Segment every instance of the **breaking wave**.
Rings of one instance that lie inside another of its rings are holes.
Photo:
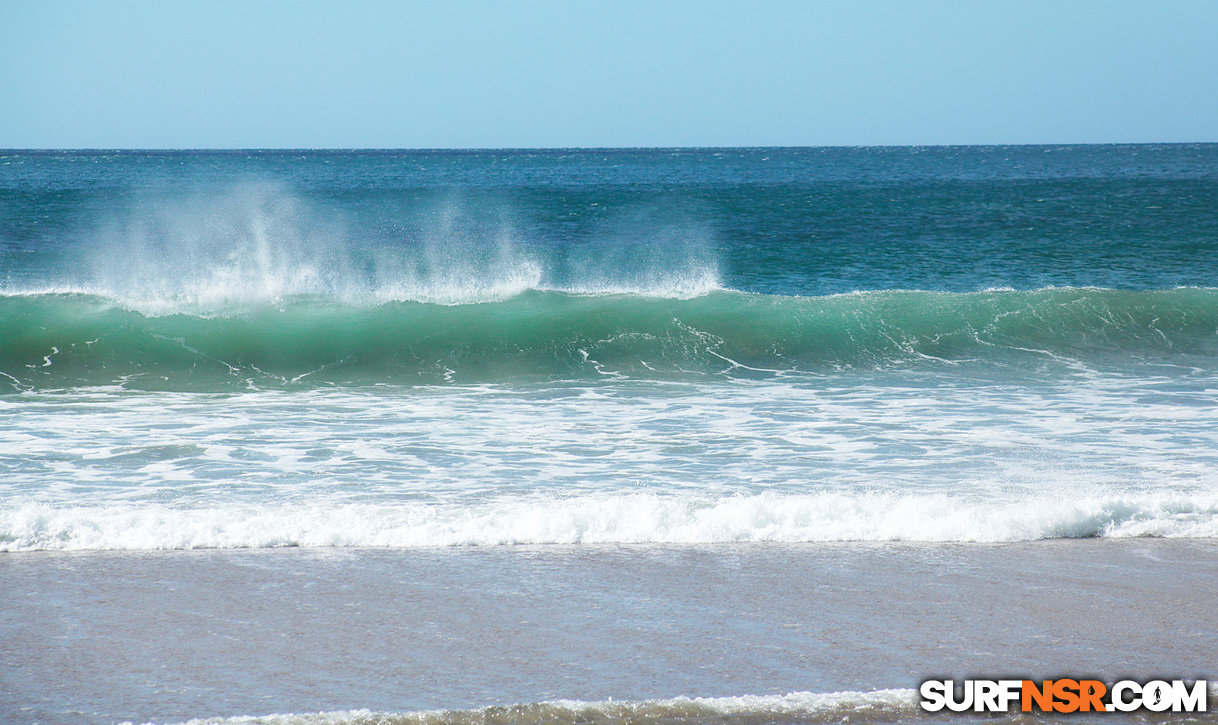
[[[497,500],[481,504],[270,504],[183,508],[147,504],[78,506],[13,503],[0,510],[0,551],[71,550],[164,550],[218,548],[331,547],[420,547],[571,544],[707,544],[752,542],[914,541],[919,542],[1008,542],[1063,538],[1218,537],[1218,494],[1187,495],[1143,494],[1091,496],[1043,495],[997,501],[970,500],[948,495],[886,494],[821,493],[766,494],[696,498],[641,493]]]
[[[492,382],[512,380],[719,374],[740,375],[831,371],[899,365],[953,365],[977,360],[1000,364],[1041,364],[1053,361],[1117,361],[1215,355],[1218,351],[1218,290],[1193,288],[1150,291],[1073,288],[973,292],[881,291],[819,297],[786,297],[718,290],[692,297],[644,295],[640,293],[548,291],[529,288],[502,300],[453,305],[417,301],[356,305],[325,297],[292,297],[273,305],[233,306],[205,314],[183,309],[154,315],[133,309],[112,298],[76,293],[0,295],[0,374],[16,389],[123,383],[138,387],[309,384]]]

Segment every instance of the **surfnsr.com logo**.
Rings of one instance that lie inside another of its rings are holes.
[[[1207,708],[1207,681],[1198,680],[1190,684],[1182,680],[1153,680],[1142,683],[1130,680],[1118,681],[1110,687],[1098,680],[1078,679],[1043,680],[1039,684],[1031,680],[997,680],[972,679],[963,681],[957,688],[953,680],[926,680],[920,687],[920,706],[924,711],[937,712],[945,709],[956,712],[1006,712],[1016,702],[1022,712],[1129,712],[1141,709],[1157,712],[1205,712]]]

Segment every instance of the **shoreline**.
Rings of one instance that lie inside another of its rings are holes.
[[[14,593],[0,618],[1,718],[24,722],[169,721],[286,712],[463,710],[556,700],[605,701],[915,689],[923,678],[964,677],[1218,678],[1218,610],[1212,605],[1218,573],[1218,539],[1084,539],[992,544],[866,543],[569,546],[561,545],[420,549],[217,549],[184,551],[22,552],[0,555],[0,589]]]

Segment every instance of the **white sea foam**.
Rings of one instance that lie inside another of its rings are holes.
[[[0,508],[0,551],[67,550],[125,550],[287,547],[422,547],[555,544],[707,544],[743,542],[915,541],[926,542],[1006,542],[1056,538],[1103,537],[1218,537],[1218,495],[1198,498],[1157,495],[1080,499],[1062,497],[1032,498],[997,504],[969,502],[947,496],[760,493],[756,495],[709,498],[648,494],[631,494],[503,499],[472,506],[441,504],[274,504],[181,508],[156,505],[63,506],[28,503]]]
[[[525,387],[465,386],[255,391],[222,395],[89,389],[0,397],[0,550],[314,546],[389,547],[518,544],[706,543],[761,541],[1015,541],[1063,537],[1218,537],[1218,412],[1205,391],[1210,380],[1081,375],[1064,381],[1023,385],[962,381],[911,386],[920,379],[763,381],[700,385],[652,382]]]
[[[828,693],[797,692],[780,695],[750,695],[712,698],[690,697],[640,701],[592,701],[558,700],[463,711],[441,710],[399,713],[376,713],[366,710],[193,719],[181,725],[348,725],[378,723],[388,725],[414,723],[481,723],[492,721],[506,724],[543,722],[568,723],[645,722],[652,720],[670,722],[718,716],[811,716],[818,721],[820,716],[835,720],[871,713],[897,714],[916,710],[915,691],[907,689],[885,689],[870,691],[848,691]]]

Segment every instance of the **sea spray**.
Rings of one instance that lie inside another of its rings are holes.
[[[272,305],[291,297],[312,296],[360,304],[402,299],[449,303],[499,299],[540,284],[541,265],[513,241],[509,228],[478,225],[463,216],[455,202],[416,219],[416,229],[391,229],[389,238],[366,237],[351,228],[340,211],[323,209],[277,184],[248,182],[217,190],[211,189],[139,202],[124,221],[107,229],[91,251],[91,271],[80,284],[80,289],[124,301],[128,305],[150,313],[226,310],[235,306]]]
[[[500,301],[532,289],[692,297],[722,287],[711,228],[692,219],[640,217],[638,211],[608,221],[587,240],[567,248],[536,238],[517,219],[512,207],[492,207],[452,195],[414,199],[394,207],[388,220],[362,217],[291,191],[280,183],[248,180],[219,187],[204,186],[181,192],[145,192],[129,202],[126,212],[107,210],[103,220],[73,231],[64,244],[81,256],[21,280],[9,279],[2,290],[7,293],[74,292],[110,298],[147,314],[223,312],[238,307],[278,304],[295,297],[315,297],[364,306],[397,301],[461,304]]]

